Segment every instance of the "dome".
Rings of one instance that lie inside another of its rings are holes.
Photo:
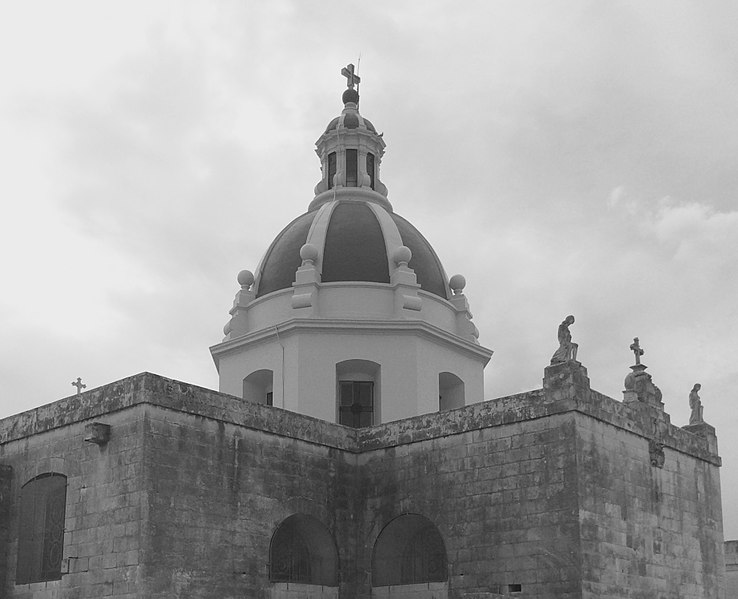
[[[368,202],[342,199],[330,202],[295,219],[277,236],[267,251],[257,272],[256,298],[279,290],[291,288],[297,271],[301,264],[300,248],[308,242],[318,247],[322,283],[341,282],[359,282],[390,283],[390,271],[394,252],[401,244],[410,249],[412,256],[408,265],[414,271],[421,289],[445,299],[449,298],[447,279],[441,264],[430,244],[409,221],[377,204]]]
[[[332,120],[316,142],[316,153],[320,161],[320,177],[305,213],[292,220],[273,240],[255,271],[243,270],[237,275],[238,288],[223,331],[223,341],[210,349],[218,369],[220,391],[348,426],[363,426],[456,407],[483,399],[483,370],[492,353],[480,344],[464,290],[465,279],[457,275],[449,279],[431,245],[409,221],[395,213],[380,173],[386,141],[359,112],[358,78],[351,63],[340,71],[348,80],[341,114]]]
[[[367,119],[362,116],[357,112],[348,112],[332,119],[326,127],[324,133],[328,133],[341,128],[352,129],[363,128],[373,133],[377,133],[373,124]]]

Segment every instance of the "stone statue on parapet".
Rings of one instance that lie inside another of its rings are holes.
[[[701,388],[701,384],[696,383],[693,387],[689,395],[689,404],[691,411],[689,422],[690,425],[699,424],[704,424],[703,415],[703,407],[698,393]]]
[[[572,361],[576,361],[578,348],[578,345],[572,342],[571,334],[568,327],[576,321],[573,315],[568,315],[558,327],[558,335],[559,347],[553,355],[551,359],[551,365]]]

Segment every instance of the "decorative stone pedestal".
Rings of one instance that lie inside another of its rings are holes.
[[[630,367],[632,372],[625,378],[624,403],[642,402],[653,407],[663,410],[664,406],[660,389],[653,383],[651,375],[645,372],[647,366],[639,363]]]
[[[683,426],[682,429],[689,432],[697,435],[706,439],[708,444],[709,451],[714,454],[718,454],[716,432],[714,427],[704,422],[701,423]]]
[[[571,399],[579,398],[586,399],[589,397],[590,389],[590,381],[587,375],[587,369],[579,362],[574,360],[570,360],[566,362],[557,363],[544,368],[543,388],[547,398],[552,400]]]

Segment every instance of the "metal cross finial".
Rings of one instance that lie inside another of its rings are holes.
[[[343,76],[347,78],[347,86],[349,89],[353,89],[355,84],[360,84],[360,77],[353,72],[355,68],[353,64],[348,64],[347,67],[342,68],[341,73]]]
[[[636,365],[640,365],[640,357],[645,353],[644,350],[640,348],[639,341],[639,337],[635,337],[633,342],[630,346],[630,350],[634,352],[635,355]]]
[[[76,381],[71,383],[71,385],[76,387],[77,389],[77,395],[81,394],[82,390],[82,389],[86,388],[86,385],[81,382],[81,377],[78,377]]]

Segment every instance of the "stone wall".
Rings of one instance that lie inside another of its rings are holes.
[[[13,471],[12,466],[0,464],[0,590],[5,589],[8,576],[8,563],[9,559],[8,550],[12,538],[11,521],[11,508],[14,502],[12,495],[12,483]]]
[[[365,573],[360,597],[369,597],[372,547],[383,527],[402,513],[417,513],[427,516],[437,525],[445,541],[450,564],[449,583],[452,598],[483,592],[506,595],[510,589],[520,588],[522,597],[556,597],[564,599],[579,597],[579,535],[574,418],[570,412],[522,422],[516,421],[524,414],[540,410],[541,395],[531,393],[465,412],[470,421],[482,426],[448,435],[449,422],[424,439],[421,431],[434,430],[431,421],[438,418],[415,419],[417,439],[407,429],[409,421],[386,425],[371,434],[396,437],[396,442],[386,442],[384,447],[366,450],[359,458],[362,469],[362,496],[366,497],[358,542],[367,548],[358,565],[359,572]],[[497,426],[482,425],[488,419],[500,421]]]
[[[85,441],[85,422],[78,422],[47,430],[19,440],[0,445],[0,462],[14,470],[8,525],[10,532],[4,564],[9,572],[0,595],[21,599],[38,599],[64,597],[96,597],[111,596],[123,598],[136,597],[137,583],[139,579],[141,524],[145,508],[142,469],[143,451],[141,429],[141,410],[108,413],[105,418],[115,431],[108,444],[100,446]],[[19,528],[19,489],[28,481],[41,474],[50,472],[64,474],[67,478],[63,573],[61,580],[14,586]]]
[[[726,587],[727,590],[726,595],[726,599],[738,599],[738,540],[725,541],[725,547]]]
[[[722,561],[722,523],[718,472],[716,466],[665,447],[662,467],[651,462],[653,441],[593,419],[579,416],[577,430],[577,441],[580,464],[580,514],[582,530],[582,561],[583,597],[615,597],[630,598],[663,597],[721,597]]]
[[[620,403],[590,390],[585,370],[576,364],[549,370],[541,390],[359,430],[355,430],[148,374],[141,375],[0,421],[0,464],[11,477],[0,481],[0,510],[10,515],[0,526],[0,577],[8,570],[0,596],[16,599],[129,598],[278,599],[296,597],[369,599],[372,595],[393,599],[424,596],[418,586],[372,588],[372,554],[375,542],[386,525],[402,514],[419,514],[431,520],[442,534],[449,563],[449,580],[427,586],[425,595],[462,599],[503,596],[573,599],[596,597],[705,599],[722,597],[723,567],[719,480],[714,430],[679,430],[657,408]],[[68,476],[65,550],[67,572],[60,581],[14,586],[20,485],[44,470]],[[269,545],[275,530],[284,519],[299,512],[321,521],[335,540],[340,561],[338,588],[269,583]],[[101,445],[85,442],[86,426],[94,421],[110,425],[110,441]]]
[[[268,561],[270,539],[278,523],[293,513],[311,514],[327,525],[335,537],[350,538],[352,533],[342,529],[355,500],[355,453],[346,449],[355,445],[354,430],[262,406],[146,373],[0,422],[0,461],[4,472],[12,472],[13,485],[9,500],[0,493],[0,508],[9,512],[7,537],[0,528],[0,550],[8,575],[0,596],[16,599],[112,598],[270,597]],[[20,486],[40,473],[54,471],[68,476],[64,552],[65,560],[62,580],[14,586],[17,547]],[[110,440],[101,446],[83,440],[92,421],[110,425]],[[342,553],[343,587],[351,583],[354,559],[350,551]],[[326,589],[322,596],[335,597],[338,589]]]
[[[176,412],[151,409],[146,422],[146,485],[149,489],[145,583],[150,599],[202,597],[267,597],[263,589],[269,589],[269,551],[271,538],[278,525],[289,516],[298,513],[313,516],[326,526],[336,539],[351,539],[350,521],[355,498],[355,459],[352,453],[328,445],[254,430],[228,422],[202,418]],[[343,587],[350,585],[353,559],[350,541],[341,545]],[[324,424],[313,420],[314,435]],[[334,591],[326,590],[320,597],[335,596]]]

